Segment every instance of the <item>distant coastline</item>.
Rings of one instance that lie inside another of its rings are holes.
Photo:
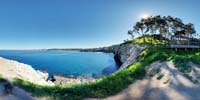
[[[56,50],[61,51],[71,51],[86,52],[102,52],[109,53],[113,53],[113,51],[109,49],[111,48],[109,47],[101,47],[97,48],[56,48],[42,49],[0,49],[0,51],[7,50],[5,51],[10,51],[14,50],[19,51],[58,51]]]
[[[3,50],[14,50],[19,51],[17,50],[22,51],[53,51],[57,50],[64,51],[71,51],[86,52],[98,52],[111,53],[115,53],[115,51],[119,46],[119,44],[115,44],[117,45],[107,46],[109,47],[104,47],[90,48],[51,48],[37,49],[0,49],[0,51]]]
[[[100,48],[86,48],[88,49],[82,48],[59,48],[45,49],[41,49],[44,50],[50,51],[55,50],[68,51],[73,51],[86,52],[102,52],[109,53],[113,53],[113,50],[109,49],[109,47],[102,47]]]

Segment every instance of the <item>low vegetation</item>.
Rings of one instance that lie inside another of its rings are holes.
[[[130,42],[131,42],[142,45],[148,45],[152,46],[153,45],[154,46],[159,45],[160,46],[168,44],[168,41],[167,40],[159,39],[152,36],[154,35],[148,35],[140,37],[130,40]]]
[[[189,72],[190,68],[191,67],[186,67],[188,61],[191,61],[195,63],[199,64],[200,54],[200,52],[196,51],[175,51],[166,49],[156,48],[147,48],[139,55],[140,59],[139,61],[122,70],[120,70],[116,72],[109,76],[103,77],[97,80],[96,82],[92,83],[79,84],[75,85],[67,86],[42,86],[31,83],[23,80],[17,79],[15,79],[14,84],[22,88],[31,93],[35,96],[40,97],[48,97],[53,98],[59,100],[67,99],[68,100],[80,99],[90,97],[96,97],[101,98],[118,93],[119,92],[123,89],[127,87],[130,83],[132,83],[138,79],[143,77],[145,74],[145,66],[155,61],[159,60],[163,61],[167,60],[171,60],[175,63],[177,68],[182,72]],[[162,74],[159,78],[159,79],[162,78]]]

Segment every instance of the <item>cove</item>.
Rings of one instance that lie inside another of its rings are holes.
[[[34,69],[39,70],[46,71],[51,75],[57,74],[62,75],[70,75],[77,76],[92,77],[97,78],[102,76],[103,75],[108,75],[112,73],[117,70],[118,67],[114,59],[114,55],[111,53],[92,52],[88,52],[68,51],[60,51],[56,50],[52,51],[40,50],[0,50],[0,57],[3,57],[8,59],[15,60],[19,62],[31,65]]]

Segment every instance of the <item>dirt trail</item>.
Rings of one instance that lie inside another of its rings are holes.
[[[19,87],[13,87],[12,92],[8,94],[5,94],[5,88],[3,84],[0,84],[0,100],[37,100],[35,99],[29,94],[23,90],[18,88]]]
[[[18,88],[19,87],[14,86],[11,92],[7,94],[5,92],[5,86],[3,84],[5,83],[0,83],[0,100],[53,100],[47,97],[39,98],[37,98],[30,95],[32,94],[28,93],[22,89]]]
[[[106,100],[200,100],[200,94],[199,96],[200,90],[200,85],[193,84],[192,82],[185,77],[184,78],[183,74],[178,71],[174,66],[172,62],[165,62],[159,63],[161,62],[156,62],[150,65],[155,67],[160,66],[161,72],[165,75],[159,80],[158,80],[156,75],[152,77],[148,76],[147,76],[143,79],[136,82],[130,85],[129,86],[129,87],[116,95],[105,98],[103,99]],[[100,99],[95,99],[92,98],[88,99],[85,100],[102,100]]]

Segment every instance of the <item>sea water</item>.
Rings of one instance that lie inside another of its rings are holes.
[[[62,75],[69,75],[80,76],[95,77],[99,77],[103,75],[108,75],[112,73],[117,70],[118,66],[117,66],[113,57],[114,55],[111,53],[88,52],[68,51],[61,51],[57,50],[53,51],[41,50],[0,50],[0,57],[18,61],[19,62],[31,65],[34,69],[39,70],[46,71],[51,75],[57,74]]]

